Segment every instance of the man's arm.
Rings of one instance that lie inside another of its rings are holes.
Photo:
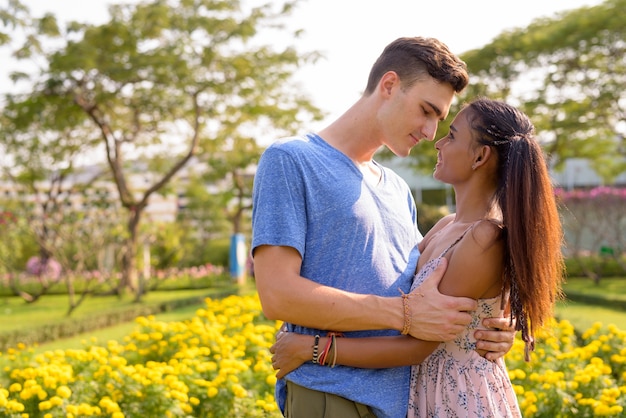
[[[402,330],[405,322],[405,311],[401,297],[386,297],[352,293],[319,284],[300,276],[301,257],[295,249],[289,247],[271,246],[260,246],[255,249],[254,258],[256,284],[264,313],[270,319],[280,320],[312,328],[337,331],[346,331],[380,329],[389,329]],[[418,338],[434,341],[445,341],[453,339],[472,318],[465,311],[476,309],[476,303],[473,299],[452,297],[441,294],[437,289],[437,284],[441,278],[445,269],[445,262],[429,277],[436,285],[420,289],[422,296],[410,298],[411,306],[410,310],[411,322],[410,334]]]

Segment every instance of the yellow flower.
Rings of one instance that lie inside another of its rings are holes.
[[[59,386],[56,390],[56,394],[60,397],[64,399],[67,399],[71,397],[72,392],[70,388],[66,386]]]
[[[24,411],[25,407],[23,404],[15,400],[9,400],[7,403],[6,409],[11,412],[20,412]]]
[[[537,406],[533,404],[534,405],[530,405],[524,409],[524,416],[527,417],[529,417],[533,415],[538,412]]]
[[[232,392],[234,393],[235,397],[242,398],[248,397],[247,396],[248,394],[246,390],[239,384],[233,384],[231,387]]]
[[[40,411],[44,411],[48,410],[52,408],[52,403],[49,401],[41,401],[38,406]]]
[[[63,400],[62,398],[57,396],[54,396],[50,398],[49,401],[53,406],[60,406],[63,404]]]

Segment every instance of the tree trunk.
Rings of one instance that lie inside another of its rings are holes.
[[[130,210],[128,225],[128,236],[125,243],[125,250],[122,259],[122,277],[119,288],[120,294],[127,290],[132,291],[135,295],[135,301],[140,301],[141,299],[142,291],[139,285],[136,259],[138,244],[138,227],[141,215],[142,209],[136,207]]]

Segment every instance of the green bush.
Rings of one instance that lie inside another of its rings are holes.
[[[280,325],[280,321],[268,321],[263,314],[257,294],[248,296],[231,296],[221,299],[205,299],[206,306],[197,310],[193,318],[183,321],[163,322],[145,315],[135,319],[138,327],[120,341],[110,340],[102,346],[93,341],[81,349],[47,351],[36,355],[24,343],[0,356],[0,416],[13,418],[34,417],[98,416],[135,418],[152,417],[217,417],[280,418],[273,393],[276,380],[269,350]],[[565,417],[623,417],[626,405],[626,333],[614,325],[597,323],[579,335],[568,321],[550,320],[546,327],[538,331],[536,349],[530,353],[531,361],[525,362],[525,343],[518,337],[506,358],[507,368],[524,417],[544,418]]]
[[[157,314],[196,305],[201,305],[208,295],[222,297],[233,293],[233,289],[224,287],[222,291],[207,291],[207,295],[202,295],[169,300],[157,303],[139,304],[120,309],[113,309],[97,315],[73,319],[64,320],[38,326],[34,326],[12,331],[0,333],[0,351],[23,344],[30,345],[41,344],[90,332],[99,329],[133,321],[137,317]]]
[[[623,277],[625,274],[623,265],[626,265],[626,257],[622,257],[620,264],[616,258],[597,255],[592,255],[588,256],[572,256],[565,259],[565,264],[567,276],[572,277],[586,277],[585,271],[591,271],[596,273],[600,277]]]
[[[418,216],[418,224],[420,232],[424,235],[442,218],[450,213],[450,212],[446,206],[423,204],[417,204]]]
[[[202,260],[202,264],[208,263],[211,264],[226,267],[228,267],[229,263],[230,242],[230,238],[223,238],[209,241],[207,245],[203,248],[201,252]]]

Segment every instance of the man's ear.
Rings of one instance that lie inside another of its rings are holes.
[[[381,78],[379,84],[379,88],[382,94],[387,97],[390,96],[394,87],[399,84],[399,77],[395,71],[387,71]]]

